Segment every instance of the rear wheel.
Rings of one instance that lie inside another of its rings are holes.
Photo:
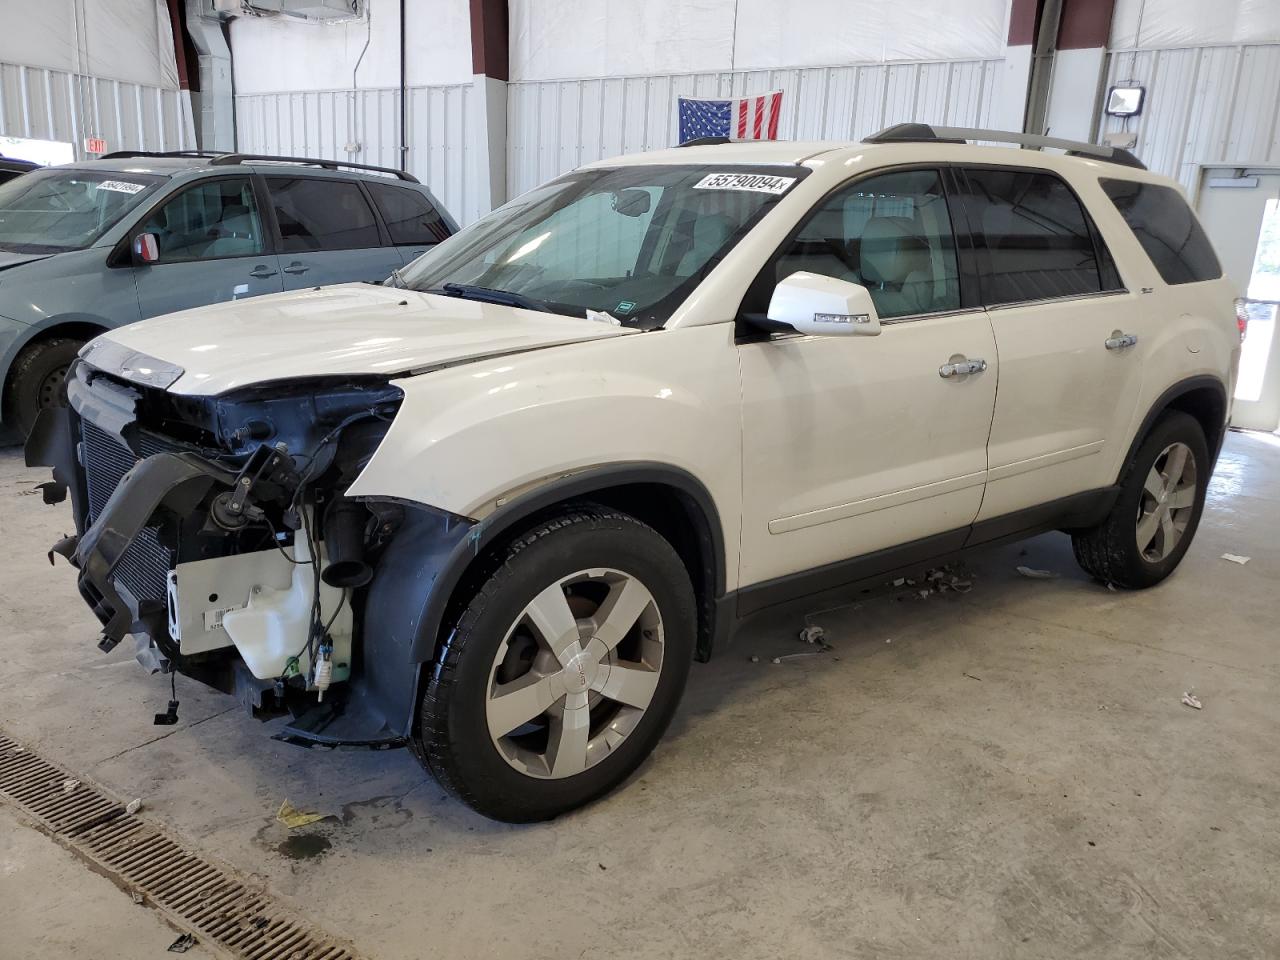
[[[425,689],[415,747],[437,779],[460,799],[487,816],[513,823],[548,819],[602,795],[624,780],[648,755],[671,719],[683,690],[695,644],[695,602],[689,578],[676,552],[656,531],[629,516],[600,507],[585,506],[541,523],[492,557],[493,570],[466,606],[442,645]]]
[[[1075,555],[1082,568],[1099,580],[1131,588],[1144,588],[1160,582],[1174,570],[1191,544],[1201,515],[1210,472],[1210,458],[1202,427],[1191,415],[1172,410],[1159,419],[1132,458],[1121,481],[1121,491],[1113,509],[1101,525],[1072,534]]]
[[[65,384],[68,367],[83,346],[83,341],[67,338],[52,338],[29,345],[18,354],[11,368],[5,404],[5,418],[25,436],[29,433],[40,411],[49,407],[59,406],[65,402]]]

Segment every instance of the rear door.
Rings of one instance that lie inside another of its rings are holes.
[[[391,183],[366,182],[365,186],[373,200],[391,241],[405,264],[410,262],[452,234],[453,228],[441,211],[422,190]]]
[[[1114,483],[1115,449],[1125,444],[1141,387],[1143,346],[1138,292],[1124,289],[1106,245],[1072,188],[1056,174],[1042,170],[991,166],[958,170],[964,207],[979,270],[983,301],[991,320],[999,356],[999,381],[988,452],[989,466],[987,487],[978,520],[984,521]]]
[[[277,231],[276,235],[285,290],[356,281],[382,281],[404,263],[400,254],[384,237],[369,200],[358,181],[327,177],[300,175],[269,175],[265,178]]]
[[[160,202],[132,232],[155,234],[160,258],[156,263],[135,265],[133,270],[141,318],[199,306],[282,291],[281,273],[262,214],[261,204],[251,176],[243,175],[198,181]]]

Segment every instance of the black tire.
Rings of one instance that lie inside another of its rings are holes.
[[[1120,494],[1108,516],[1094,528],[1072,532],[1074,554],[1079,565],[1088,573],[1100,581],[1131,589],[1147,588],[1161,582],[1176,568],[1192,542],[1202,513],[1211,467],[1210,455],[1202,427],[1192,416],[1179,411],[1168,411],[1157,420],[1126,466],[1120,482]],[[1151,560],[1140,551],[1137,540],[1137,524],[1143,502],[1144,486],[1149,473],[1167,448],[1174,443],[1184,444],[1190,449],[1196,469],[1194,501],[1185,528],[1171,551],[1160,560]]]
[[[413,751],[445,788],[481,814],[505,822],[529,822],[549,819],[601,797],[628,777],[651,752],[671,720],[683,691],[696,641],[696,603],[688,575],[675,549],[654,530],[631,516],[590,504],[577,506],[537,524],[488,558],[491,571],[444,634],[425,685]],[[662,665],[652,699],[630,733],[602,759],[578,773],[561,779],[538,778],[518,770],[501,754],[490,734],[486,717],[491,669],[506,635],[534,597],[557,580],[594,567],[622,570],[647,588],[661,617],[663,640]]]
[[[68,367],[84,345],[83,341],[59,337],[33,343],[20,352],[11,366],[5,400],[5,420],[21,432],[23,437],[28,435],[40,411],[47,407],[65,404],[65,380]]]

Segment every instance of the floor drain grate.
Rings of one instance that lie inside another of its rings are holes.
[[[194,934],[205,943],[244,960],[359,960],[349,947],[314,929],[274,901],[271,896],[238,879],[233,872],[189,850],[155,826],[127,812],[123,803],[95,785],[83,782],[0,733],[0,797],[7,798],[36,820],[45,831],[96,865],[123,887],[144,897],[178,927]]]

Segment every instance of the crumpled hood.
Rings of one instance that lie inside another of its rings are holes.
[[[180,312],[117,328],[93,343],[108,340],[185,371],[168,390],[183,395],[213,395],[251,384],[302,377],[371,374],[399,374],[532,349],[630,334],[636,330],[606,323],[367,284],[347,284],[229,302]]]

